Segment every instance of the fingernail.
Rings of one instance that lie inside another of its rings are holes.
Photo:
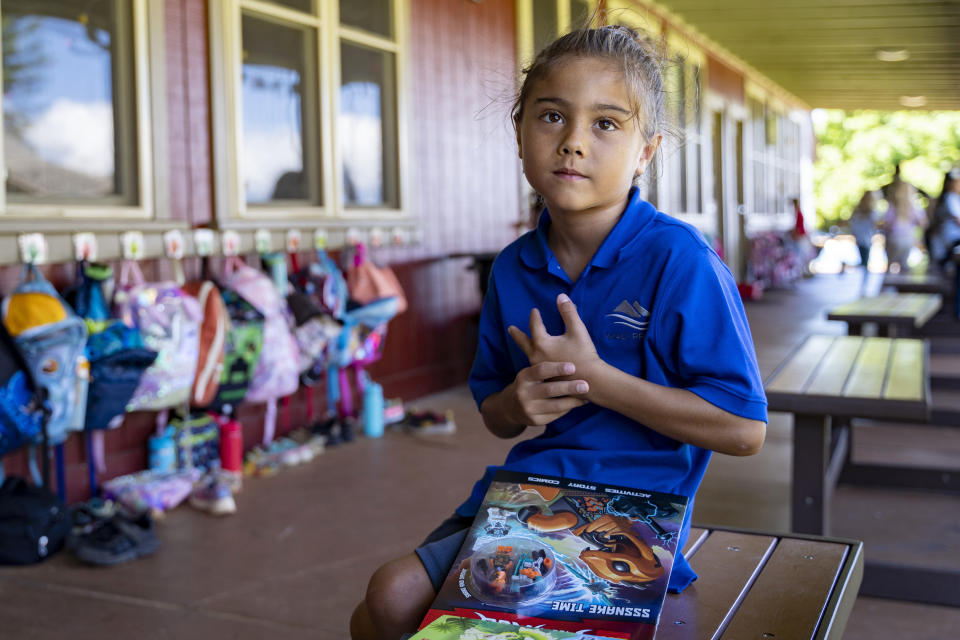
[[[581,382],[576,385],[576,391],[579,393],[584,393],[588,390],[588,386],[585,382]]]
[[[564,374],[569,374],[567,375],[574,373],[575,369],[575,366],[571,363],[568,363],[564,364],[563,369]]]
[[[571,301],[569,297],[564,293],[560,293],[558,297],[558,301],[561,303],[569,302]]]

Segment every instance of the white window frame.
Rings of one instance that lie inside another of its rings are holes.
[[[137,203],[133,205],[115,205],[107,203],[90,203],[64,204],[17,202],[8,201],[5,187],[0,184],[0,232],[50,229],[63,231],[63,220],[69,219],[86,228],[129,228],[130,223],[142,229],[152,227],[151,223],[169,218],[166,111],[165,72],[163,39],[164,27],[163,3],[144,0],[126,0],[130,3],[133,56],[133,95],[136,124],[134,129],[138,170],[134,178],[137,185]],[[3,162],[3,135],[0,133],[0,176],[6,176],[7,170]],[[2,113],[2,96],[0,96],[0,113]]]
[[[393,38],[376,35],[350,26],[340,25],[338,0],[317,0],[317,10],[311,15],[263,0],[219,0],[210,4],[212,110],[214,161],[215,220],[219,228],[276,228],[311,222],[328,223],[406,222],[410,217],[409,141],[407,81],[408,29],[408,0],[393,0]],[[242,181],[242,102],[240,94],[242,67],[241,18],[243,11],[315,29],[318,97],[320,143],[317,150],[322,177],[317,187],[321,194],[322,205],[281,206],[268,204],[247,206]],[[397,188],[399,207],[346,207],[342,201],[342,157],[336,143],[336,123],[339,115],[340,63],[340,40],[353,44],[364,45],[394,54],[396,81]]]

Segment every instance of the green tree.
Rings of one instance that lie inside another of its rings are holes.
[[[813,116],[817,147],[814,169],[814,189],[816,197],[818,227],[823,228],[845,221],[865,191],[878,189],[891,181],[896,164],[900,163],[902,177],[932,197],[939,196],[944,173],[960,163],[960,111],[931,112],[903,111],[898,112],[817,110]]]

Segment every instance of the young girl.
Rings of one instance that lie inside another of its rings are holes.
[[[503,250],[494,263],[480,322],[479,345],[469,382],[487,428],[497,437],[514,438],[530,428],[540,433],[515,445],[502,468],[694,496],[713,450],[740,456],[758,452],[765,435],[766,403],[745,315],[731,273],[695,229],[654,210],[632,185],[648,166],[662,141],[664,90],[656,57],[636,33],[620,25],[568,33],[541,51],[528,71],[513,111],[519,149],[526,178],[547,204],[537,227]],[[353,640],[391,640],[416,628],[448,572],[497,467],[489,467],[467,501],[411,555],[387,563],[374,574],[350,624]],[[679,554],[674,563],[669,588],[679,591],[697,577]],[[690,503],[678,547],[682,547],[689,531]]]

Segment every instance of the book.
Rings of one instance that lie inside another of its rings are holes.
[[[409,640],[603,640],[599,637],[579,633],[502,623],[489,620],[464,618],[450,615],[444,615],[437,618],[415,634],[404,636]]]
[[[571,632],[573,638],[611,638],[629,640],[652,639],[667,589],[688,500],[684,496],[595,483],[589,481],[500,470],[495,476],[456,559],[420,627],[423,633],[443,617],[445,629],[454,629],[451,617],[512,625],[516,636],[517,625],[545,631]]]

